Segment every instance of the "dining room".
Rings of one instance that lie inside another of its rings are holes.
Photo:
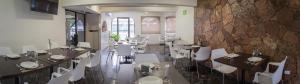
[[[8,0],[2,0],[0,6],[0,84],[300,84],[299,56],[300,44],[300,0],[122,0]]]

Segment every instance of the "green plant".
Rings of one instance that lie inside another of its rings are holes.
[[[117,34],[112,34],[112,36],[111,36],[114,41],[119,41],[120,36]]]

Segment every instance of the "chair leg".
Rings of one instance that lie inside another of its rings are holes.
[[[176,61],[176,59],[173,59],[172,62],[174,63],[172,63],[175,67]]]
[[[236,75],[237,73],[237,84],[239,83],[239,74],[238,69]]]
[[[120,63],[119,61],[120,59],[119,60],[120,57],[121,56],[117,56],[116,67],[116,72],[117,74]]]
[[[224,76],[225,78],[224,74],[223,72],[223,76],[222,79],[223,77],[222,84],[224,84],[225,80]]]
[[[198,79],[200,79],[199,69],[197,61],[195,61],[196,66],[197,70]]]
[[[107,65],[108,60],[110,57],[110,53],[112,52],[109,52],[107,58],[106,57],[106,61],[105,65]]]

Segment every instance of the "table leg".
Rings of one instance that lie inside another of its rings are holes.
[[[245,71],[246,70],[242,69],[241,79],[240,84],[245,84]]]
[[[54,67],[52,66],[48,69],[50,69],[50,76],[49,76],[51,80],[52,74],[54,71]]]
[[[20,77],[18,76],[19,77],[15,77],[15,84],[21,84],[20,81]]]

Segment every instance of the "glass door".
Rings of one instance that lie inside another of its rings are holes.
[[[75,39],[79,42],[85,42],[85,14],[79,13],[74,11],[68,10],[66,10],[66,39],[67,45],[70,45],[72,40],[73,40],[76,34],[77,34],[77,39]]]
[[[120,40],[126,40],[127,37],[134,37],[134,22],[132,18],[126,17],[119,17],[114,19],[113,18],[112,25],[112,34],[118,34],[120,36]]]

